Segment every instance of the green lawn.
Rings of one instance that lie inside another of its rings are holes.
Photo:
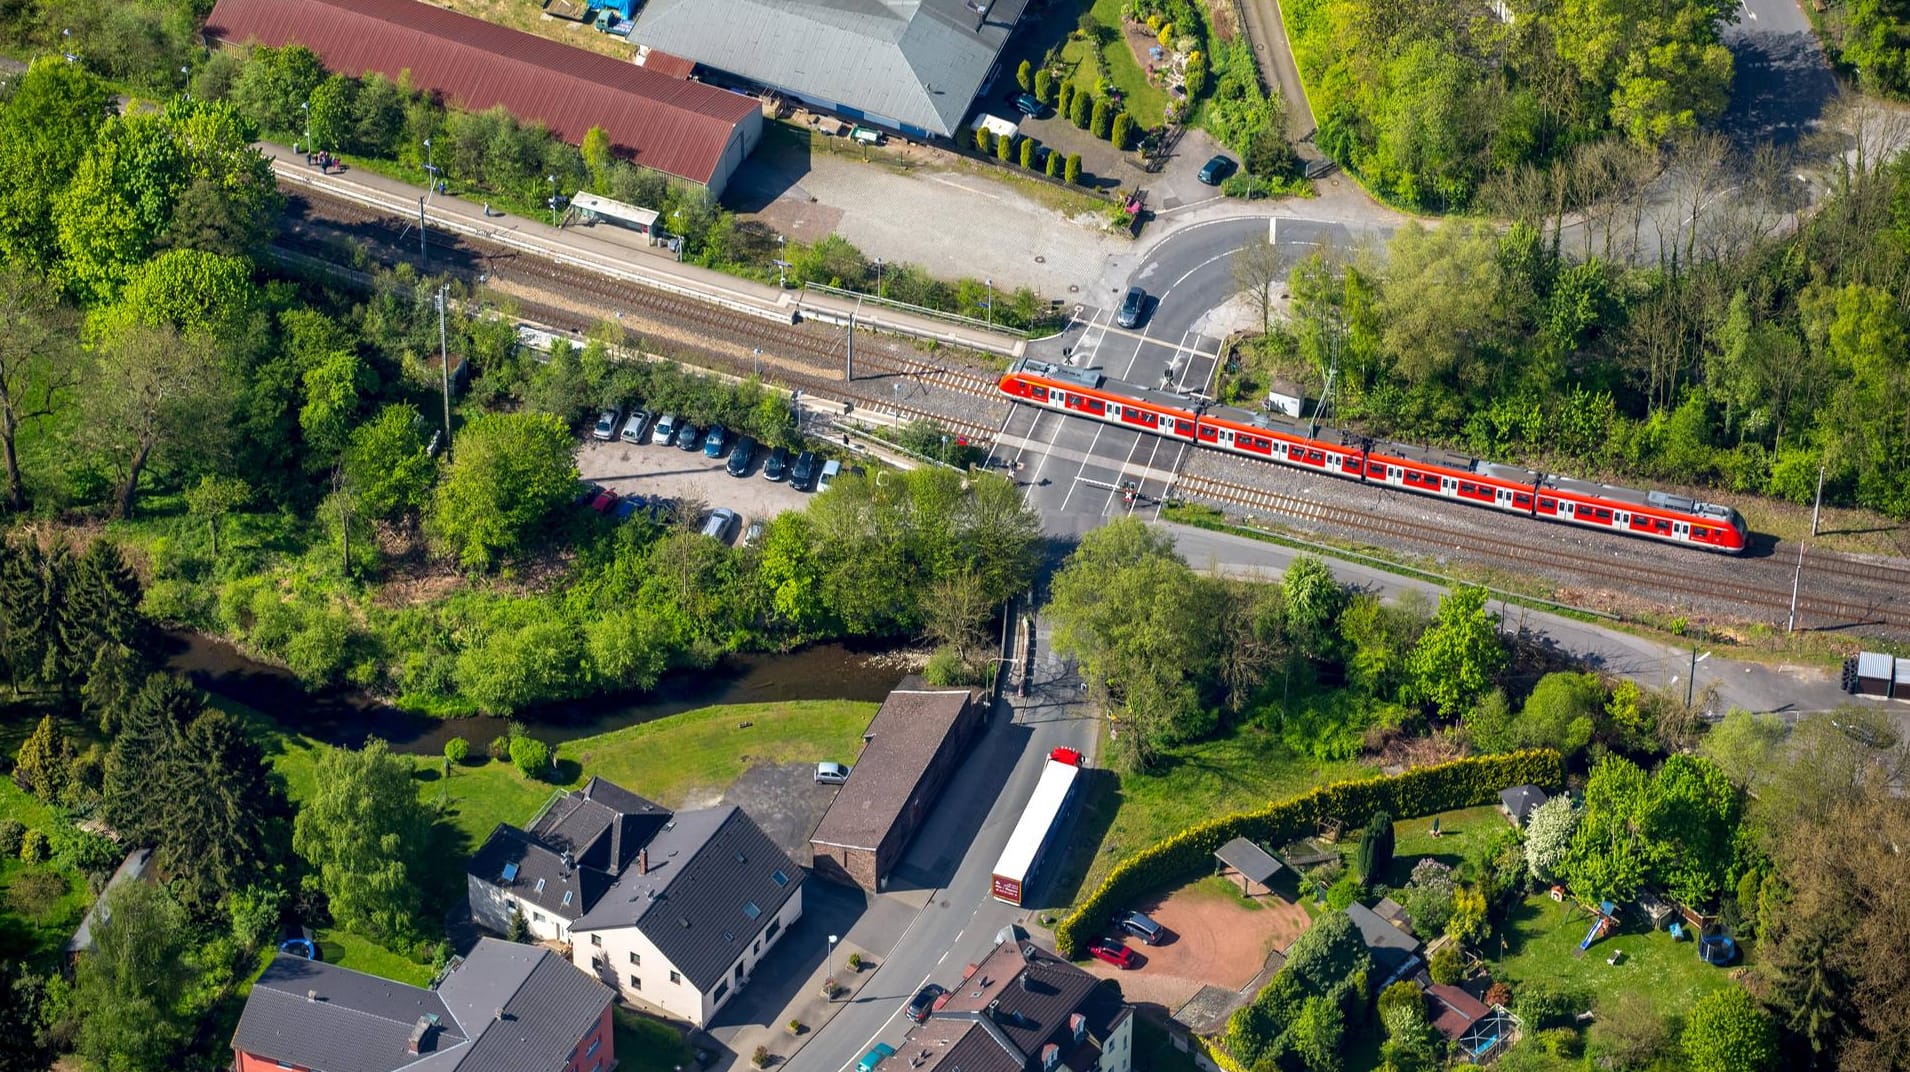
[[[1405,886],[1410,879],[1413,866],[1423,857],[1429,856],[1456,868],[1473,845],[1504,833],[1510,827],[1496,806],[1489,805],[1439,813],[1440,837],[1434,838],[1431,833],[1433,816],[1408,819],[1394,823],[1395,851],[1393,863],[1386,876],[1386,884],[1394,890]],[[1357,854],[1358,840],[1356,836],[1342,842],[1343,857],[1350,863]]]
[[[677,1030],[655,1020],[639,1015],[619,1006],[614,1008],[613,1038],[617,1067],[624,1072],[675,1072],[691,1065],[693,1058],[690,1048]]]
[[[1645,931],[1648,922],[1632,904],[1623,908],[1619,932],[1603,938],[1580,956],[1577,947],[1591,927],[1591,917],[1569,901],[1562,906],[1544,892],[1528,897],[1481,947],[1496,976],[1509,980],[1515,995],[1522,981],[1541,980],[1561,989],[1581,989],[1591,996],[1594,1009],[1600,1001],[1626,990],[1651,994],[1664,1014],[1680,1013],[1706,992],[1730,985],[1729,970],[1708,965],[1698,959],[1692,940],[1674,941],[1665,930]],[[1615,950],[1624,953],[1617,966],[1606,963]],[[1505,940],[1505,955],[1498,958],[1501,937]]]
[[[1106,775],[1109,784],[1094,786],[1080,822],[1082,852],[1095,852],[1080,888],[1093,889],[1116,862],[1189,826],[1235,812],[1262,807],[1324,783],[1369,775],[1373,770],[1352,761],[1322,761],[1292,756],[1271,733],[1245,726],[1224,737],[1170,748],[1154,774]],[[1063,866],[1063,873],[1079,873],[1078,866]]]
[[[1149,81],[1143,68],[1137,61],[1122,32],[1121,11],[1124,0],[1095,0],[1089,11],[1096,21],[1111,31],[1110,40],[1100,47],[1113,84],[1125,94],[1127,109],[1138,127],[1154,126],[1162,121],[1167,100],[1165,92]],[[1071,38],[1063,47],[1063,59],[1076,65],[1071,80],[1081,88],[1091,90],[1098,76],[1097,68],[1088,54],[1090,42]]]
[[[15,858],[0,858],[0,959],[40,960],[58,955],[93,901],[85,882],[78,873],[49,861],[37,864],[26,864]],[[18,820],[28,828],[49,832],[61,821],[49,807],[17,787],[10,778],[0,777],[0,817]],[[51,884],[39,896],[53,895],[30,908],[22,902],[25,893],[16,893],[15,886],[30,877],[51,875],[64,885],[64,893]]]
[[[434,973],[430,967],[394,953],[361,936],[336,929],[323,929],[316,932],[322,960],[327,963],[421,987],[428,985]]]

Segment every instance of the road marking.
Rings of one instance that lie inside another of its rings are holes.
[[[1109,426],[1096,421],[1096,432],[1077,471],[1076,480],[1071,480],[1063,501],[1057,512],[1065,514],[1067,506],[1077,485],[1076,481],[1085,470],[1088,460],[1094,458],[1094,450],[1102,433]]]

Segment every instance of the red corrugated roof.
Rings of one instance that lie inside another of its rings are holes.
[[[1452,985],[1434,985],[1427,988],[1427,992],[1434,1000],[1436,1014],[1433,1018],[1433,1026],[1452,1039],[1458,1040],[1471,1025],[1488,1014],[1489,1008],[1464,990]]]
[[[759,109],[756,100],[699,83],[690,82],[412,0],[218,0],[206,24],[206,35],[235,43],[253,40],[276,47],[297,42],[315,51],[329,69],[357,75],[375,71],[393,79],[408,68],[414,84],[468,110],[481,111],[500,105],[523,121],[540,121],[564,139],[577,144],[593,124],[603,127],[617,150],[643,166],[702,183],[709,183],[737,126]]]
[[[656,49],[649,49],[643,57],[642,64],[645,69],[676,78],[688,79],[694,70],[695,61],[681,57]]]

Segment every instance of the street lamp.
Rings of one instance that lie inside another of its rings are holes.
[[[305,124],[305,148],[307,153],[312,152],[313,148],[312,144],[310,102],[308,100],[301,103],[301,109],[304,114]]]
[[[760,378],[760,356],[762,352],[760,348],[752,348],[753,369],[756,375]]]
[[[883,298],[882,279],[882,272],[884,263],[882,258],[877,257],[874,262],[876,271],[878,295],[879,300]]]
[[[427,161],[424,167],[428,177],[428,188],[433,192],[437,192],[439,181],[439,169],[435,168],[432,140],[426,137],[423,141],[423,146],[427,152]]]
[[[831,934],[827,936],[827,980],[833,982],[834,977],[833,962],[833,951],[839,940],[839,936]]]
[[[554,228],[558,226],[557,217],[558,196],[555,175],[547,175],[547,180],[550,184],[551,194],[549,201],[552,217],[552,224]]]
[[[987,322],[992,328],[992,279],[985,279],[985,285],[987,288]]]

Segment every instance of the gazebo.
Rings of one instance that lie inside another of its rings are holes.
[[[1259,846],[1242,837],[1236,837],[1219,848],[1214,854],[1219,864],[1219,875],[1239,881],[1243,895],[1250,897],[1266,896],[1272,893],[1272,881],[1285,868],[1280,860]]]
[[[1503,812],[1515,827],[1523,827],[1531,812],[1549,799],[1548,794],[1538,786],[1528,784],[1505,789],[1500,794]]]

